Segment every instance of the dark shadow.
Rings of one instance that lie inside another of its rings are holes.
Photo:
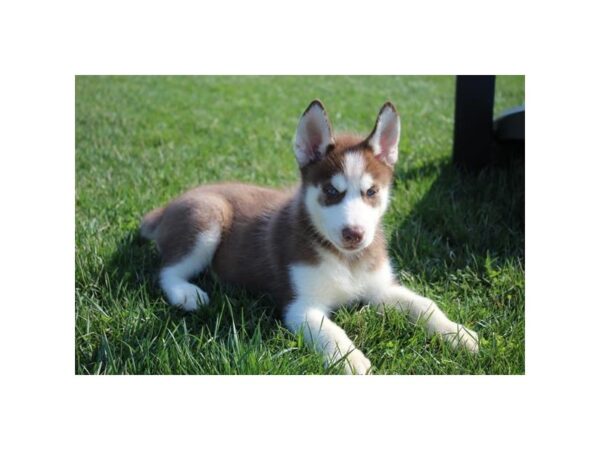
[[[432,280],[437,280],[468,266],[475,270],[484,270],[486,262],[499,265],[508,259],[520,261],[524,265],[525,219],[524,204],[525,191],[524,180],[524,165],[522,161],[516,161],[503,168],[488,168],[477,174],[463,173],[450,163],[441,164],[437,162],[397,174],[396,185],[440,171],[439,174],[428,191],[399,226],[388,230],[390,238],[390,250],[402,269],[424,273]]]

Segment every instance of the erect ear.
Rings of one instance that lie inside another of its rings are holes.
[[[296,131],[294,149],[299,166],[303,167],[309,163],[321,159],[325,154],[330,145],[334,144],[331,128],[326,112],[322,103],[318,100],[314,100],[305,111],[301,117]]]
[[[386,102],[381,109],[378,116],[375,127],[367,139],[368,145],[372,148],[376,158],[389,165],[392,166],[396,163],[398,156],[398,146],[399,142],[401,125],[399,116],[394,106],[391,102]]]

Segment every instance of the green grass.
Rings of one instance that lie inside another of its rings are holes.
[[[77,77],[76,82],[76,374],[314,374],[341,373],[340,367],[324,368],[320,357],[300,337],[288,332],[274,316],[269,300],[219,283],[210,273],[201,275],[198,283],[211,294],[211,305],[195,314],[184,314],[167,306],[156,284],[157,250],[136,235],[141,214],[195,185],[218,180],[241,180],[275,186],[290,185],[298,179],[291,143],[299,115],[315,96],[324,100],[335,129],[369,133],[381,103],[390,98],[402,115],[402,139],[391,205],[385,221],[393,261],[402,283],[436,300],[449,317],[477,331],[482,341],[479,356],[453,351],[438,338],[428,339],[421,328],[412,326],[404,315],[390,310],[382,314],[359,306],[337,312],[334,318],[372,361],[375,374],[523,374],[525,370],[524,267],[524,168],[518,164],[503,170],[486,171],[478,175],[459,175],[450,163],[453,125],[454,77]],[[524,77],[497,77],[496,112],[524,102]]]

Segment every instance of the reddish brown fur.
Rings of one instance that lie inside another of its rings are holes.
[[[266,292],[273,296],[281,313],[293,297],[288,277],[288,268],[295,263],[316,264],[320,261],[317,252],[318,247],[329,250],[350,265],[366,262],[373,271],[386,259],[386,246],[383,231],[379,226],[372,244],[359,254],[349,257],[339,252],[334,246],[319,235],[312,225],[302,201],[302,187],[292,190],[279,190],[243,184],[224,183],[198,187],[185,193],[164,208],[151,211],[143,221],[142,229],[153,233],[144,233],[156,239],[165,266],[175,263],[189,253],[198,234],[216,222],[222,227],[221,241],[212,260],[212,269],[221,280],[257,291]],[[324,159],[309,164],[301,169],[303,184],[319,184],[342,170],[343,155],[349,151],[361,151],[365,157],[367,171],[372,175],[378,186],[390,185],[393,169],[376,159],[362,138],[351,135],[342,135],[335,138],[335,146],[330,148]]]

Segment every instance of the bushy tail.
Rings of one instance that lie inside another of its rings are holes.
[[[140,228],[140,232],[141,236],[147,239],[152,240],[156,238],[156,233],[159,225],[163,217],[164,207],[159,207],[147,213],[143,218],[141,222]]]

